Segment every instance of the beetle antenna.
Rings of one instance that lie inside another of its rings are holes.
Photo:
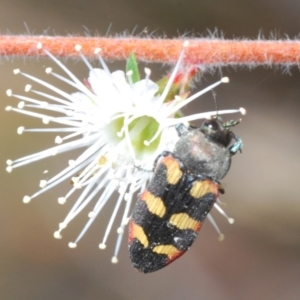
[[[240,119],[236,120],[231,120],[224,123],[223,126],[228,129],[228,128],[233,127],[240,123],[242,120],[243,119]]]
[[[218,119],[219,118],[218,109],[217,96],[216,98],[217,94],[215,91],[215,90],[212,89],[212,91],[211,89],[212,93],[215,105],[216,111],[216,118]]]

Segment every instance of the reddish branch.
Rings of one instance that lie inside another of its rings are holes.
[[[43,51],[37,49],[37,43],[42,43],[43,47],[48,50],[54,55],[58,57],[78,57],[78,52],[75,51],[74,46],[79,43],[82,47],[82,52],[85,56],[90,58],[94,57],[94,48],[102,48],[102,56],[107,59],[126,59],[132,51],[139,60],[167,63],[173,63],[177,61],[180,52],[184,41],[183,39],[148,39],[128,37],[124,38],[77,37],[70,37],[28,36],[0,36],[0,56],[5,57],[36,57],[45,55]],[[261,40],[254,41],[248,40],[199,39],[191,39],[189,46],[185,53],[185,63],[195,65],[218,66],[227,65],[285,65],[289,66],[294,65],[299,65],[300,61],[300,42],[296,40],[275,40],[271,41]]]

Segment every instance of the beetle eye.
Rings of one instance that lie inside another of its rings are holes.
[[[211,134],[218,131],[224,129],[221,127],[223,127],[219,120],[213,119],[209,120],[206,120],[202,125],[200,129],[200,131],[204,133],[205,134]]]
[[[213,131],[217,131],[221,128],[220,127],[219,125],[220,125],[218,121],[214,119],[210,119],[212,120],[208,120],[203,123],[202,127],[208,127],[210,131],[211,130]]]
[[[226,147],[230,144],[231,140],[231,135],[229,130],[225,128],[219,119],[209,119],[211,120],[206,120],[202,125],[200,129],[201,132],[209,139],[213,141]]]

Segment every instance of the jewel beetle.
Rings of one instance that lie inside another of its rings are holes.
[[[227,173],[230,167],[232,156],[242,149],[242,140],[231,131],[231,127],[239,123],[239,121],[230,121],[223,124],[220,117],[216,116],[204,121],[200,128],[190,127],[181,124],[176,127],[179,138],[172,152],[165,151],[158,156],[154,163],[154,173],[146,188],[139,196],[129,223],[129,252],[133,267],[144,273],[152,272],[160,269],[171,263],[189,249],[193,243],[204,221],[217,199],[220,193],[224,193],[220,181]]]

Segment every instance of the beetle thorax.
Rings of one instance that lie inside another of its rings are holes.
[[[229,169],[230,165],[230,154],[229,149],[225,147],[214,142],[205,137],[203,133],[196,129],[190,131],[186,134],[181,136],[175,146],[174,153],[182,162],[185,166],[189,172],[198,175],[203,175],[211,178],[217,181],[221,180],[227,173]]]

